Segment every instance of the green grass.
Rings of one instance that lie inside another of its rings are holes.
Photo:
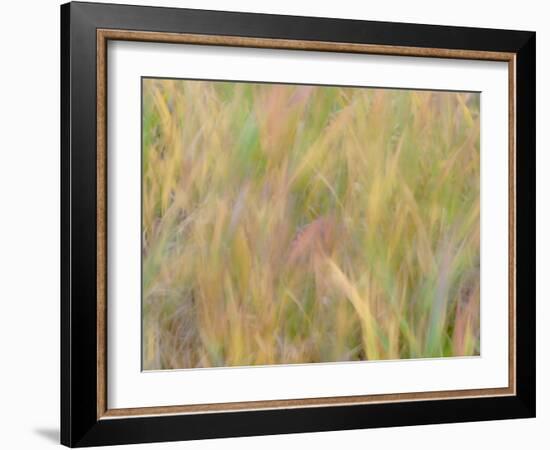
[[[200,81],[143,79],[143,369],[157,369],[479,355],[479,94],[462,93]]]

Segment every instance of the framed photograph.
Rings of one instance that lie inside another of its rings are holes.
[[[70,2],[61,7],[61,238],[61,442],[70,447],[535,417],[535,32]]]

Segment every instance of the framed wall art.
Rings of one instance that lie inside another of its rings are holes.
[[[535,416],[535,38],[533,32],[71,2],[61,7],[61,244],[61,442],[70,447],[531,417]]]

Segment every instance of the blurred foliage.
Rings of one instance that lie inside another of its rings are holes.
[[[480,162],[479,95],[468,93],[175,80],[143,79],[143,220],[143,369],[155,369],[479,355]]]

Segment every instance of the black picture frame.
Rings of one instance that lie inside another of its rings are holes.
[[[536,408],[535,385],[535,53],[536,34],[532,32],[258,14],[72,2],[61,7],[61,443],[72,447],[289,433],[312,432],[365,428],[535,417]],[[98,29],[130,30],[326,42],[515,53],[516,59],[516,126],[515,130],[516,190],[516,363],[515,367],[516,395],[504,396],[329,406],[117,418],[113,419],[97,418],[98,397],[97,268],[97,134],[97,95],[96,62]]]

